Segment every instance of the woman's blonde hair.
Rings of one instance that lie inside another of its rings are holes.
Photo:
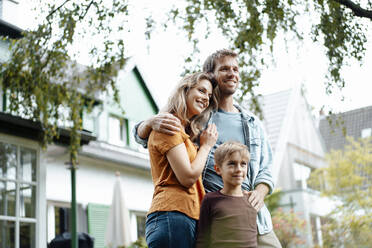
[[[176,87],[172,95],[168,98],[168,102],[162,111],[171,113],[178,117],[183,125],[185,126],[186,131],[190,136],[191,140],[195,140],[205,125],[210,116],[211,110],[217,107],[217,100],[214,93],[214,90],[216,86],[216,82],[210,74],[201,72],[200,72],[185,76]],[[209,100],[209,106],[199,115],[194,116],[189,120],[187,117],[187,106],[186,99],[189,91],[197,85],[201,80],[207,80],[211,82],[213,91],[212,97]]]

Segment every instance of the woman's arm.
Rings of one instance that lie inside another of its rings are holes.
[[[190,163],[188,154],[184,143],[178,145],[169,150],[166,155],[171,167],[175,174],[178,180],[183,186],[188,188],[192,186],[197,180],[200,176],[206,163],[207,157],[211,149],[217,140],[218,135],[216,126],[214,124],[210,124],[203,132],[200,137],[200,147],[194,161]]]

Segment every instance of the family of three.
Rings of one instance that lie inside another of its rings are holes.
[[[264,196],[271,193],[274,187],[271,173],[272,153],[261,123],[257,118],[239,106],[234,104],[233,97],[240,81],[238,59],[238,55],[230,50],[225,49],[217,51],[208,57],[203,66],[203,71],[184,77],[176,88],[162,112],[136,125],[134,133],[137,142],[148,148],[150,156],[152,179],[155,187],[151,206],[146,219],[146,242],[150,248],[231,247],[282,247],[273,231],[270,213],[264,204]]]

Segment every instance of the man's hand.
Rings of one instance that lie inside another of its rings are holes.
[[[152,130],[153,130],[166,134],[170,135],[174,135],[174,134],[182,129],[182,127],[181,123],[179,119],[173,115],[169,113],[160,113],[158,114],[143,122],[142,122],[137,131],[140,138],[145,139],[149,136]]]
[[[258,184],[254,190],[247,193],[249,196],[248,200],[252,206],[257,212],[263,207],[264,203],[264,199],[267,194],[269,191],[269,189],[267,185],[263,184]]]
[[[160,113],[156,115],[151,119],[150,120],[150,126],[153,128],[151,129],[165,134],[172,135],[181,130],[182,126],[180,120],[176,117],[173,115],[169,113]]]

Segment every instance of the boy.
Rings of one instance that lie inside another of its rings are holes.
[[[257,225],[256,220],[257,212],[251,205],[248,200],[248,194],[244,194],[241,187],[244,180],[247,176],[249,161],[249,153],[246,146],[238,142],[229,141],[219,146],[216,150],[214,155],[215,163],[214,167],[217,174],[221,176],[224,184],[223,188],[219,191],[208,193],[203,199],[198,226],[197,243],[196,248],[207,248],[211,247],[216,248],[221,247],[238,248],[253,248],[257,247]]]

